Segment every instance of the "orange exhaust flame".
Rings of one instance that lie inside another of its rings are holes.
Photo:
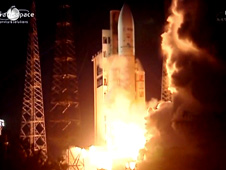
[[[113,154],[115,158],[130,158],[136,160],[138,156],[139,150],[145,146],[146,140],[144,135],[145,133],[145,118],[144,120],[145,113],[145,108],[136,104],[130,104],[132,103],[128,97],[127,99],[125,95],[123,95],[123,91],[121,91],[121,94],[116,95],[115,98],[116,98],[115,103],[111,104],[113,107],[106,109],[106,113],[110,116],[107,117],[109,118],[107,121],[108,126],[106,139],[108,148]]]
[[[142,105],[136,104],[131,104],[131,101],[122,94],[124,93],[120,93],[120,95],[116,95],[117,101],[110,106],[114,106],[113,107],[106,109],[107,114],[112,115],[107,121],[108,126],[106,140],[107,141],[106,146],[91,146],[89,149],[83,150],[82,156],[80,158],[84,159],[85,168],[90,170],[95,169],[103,169],[108,170],[121,168],[122,169],[135,169],[136,164],[139,154],[140,149],[144,148],[146,142],[145,133],[145,121],[144,117],[146,112]],[[74,154],[69,159],[75,159],[79,153],[73,148],[68,149]],[[72,160],[69,162],[73,162]]]
[[[85,158],[86,162],[86,167],[89,165],[90,168],[85,169],[108,169],[106,170],[115,169],[125,169],[128,164],[130,169],[132,168],[134,169],[138,160],[139,155],[139,151],[145,147],[146,139],[145,135],[146,131],[145,124],[145,118],[147,115],[147,110],[146,106],[145,101],[138,100],[135,95],[135,86],[134,91],[124,86],[128,80],[130,75],[127,70],[125,70],[128,61],[121,57],[116,56],[112,56],[111,61],[106,61],[104,68],[114,71],[107,71],[108,75],[108,81],[111,81],[111,86],[112,87],[108,86],[108,91],[105,97],[103,108],[103,112],[105,116],[105,124],[103,127],[106,131],[104,136],[107,145],[98,147],[99,146],[93,146],[86,150]],[[119,72],[121,74],[115,74]]]

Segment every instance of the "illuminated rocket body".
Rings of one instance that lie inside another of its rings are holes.
[[[134,23],[132,14],[128,6],[128,5],[125,4],[122,8],[122,9],[119,16],[118,27],[118,53],[120,56],[124,56],[133,57],[133,59],[135,54],[134,31]]]
[[[121,11],[115,10],[110,11],[110,30],[102,30],[102,51],[92,58],[93,63],[94,81],[94,131],[95,145],[102,146],[106,144],[106,133],[108,126],[107,120],[109,119],[105,112],[104,113],[105,101],[109,98],[108,94],[115,86],[115,82],[117,82],[117,87],[121,88],[128,92],[129,96],[132,100],[141,102],[145,102],[145,73],[138,59],[135,59],[135,48],[134,27],[134,23],[132,14],[127,4],[122,7]],[[123,67],[119,67],[108,69],[103,63],[114,61],[115,57],[122,57],[123,61],[125,61]],[[121,79],[121,75],[124,75],[123,79]]]
[[[127,74],[127,81],[123,83],[125,89],[126,87],[132,94],[133,97],[134,96],[135,88],[135,78],[134,74],[135,68],[135,50],[134,27],[134,23],[132,14],[128,6],[128,5],[125,4],[122,8],[120,12],[118,23],[118,55],[121,57],[125,57],[126,61],[127,59],[126,66],[121,70],[124,74],[125,71]]]

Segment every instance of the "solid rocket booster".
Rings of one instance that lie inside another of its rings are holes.
[[[124,4],[120,12],[118,24],[118,54],[124,56],[133,56],[135,55],[135,51],[134,34],[134,23],[132,14],[128,5],[126,4]]]
[[[121,84],[122,88],[126,89],[133,98],[135,97],[135,51],[134,32],[134,23],[132,14],[128,5],[124,4],[121,10],[119,15],[118,26],[118,55],[126,58],[126,63],[125,67],[120,70],[120,74],[124,75],[123,83],[122,81]]]

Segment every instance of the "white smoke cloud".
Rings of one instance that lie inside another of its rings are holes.
[[[218,57],[209,52],[208,46],[205,47],[202,43],[202,40],[197,41],[193,35],[197,19],[201,16],[197,12],[200,7],[196,1],[172,1],[178,4],[176,10],[182,12],[177,14],[182,15],[184,22],[179,26],[177,30],[172,30],[176,28],[171,26],[170,35],[178,34],[178,36],[167,36],[167,44],[172,50],[172,57],[169,62],[177,68],[171,73],[171,84],[176,90],[172,97],[172,102],[163,103],[156,109],[151,110],[150,116],[147,119],[147,129],[151,134],[152,128],[156,129],[159,132],[146,143],[146,150],[142,151],[146,154],[146,160],[137,167],[143,170],[147,169],[158,170],[198,170],[203,169],[207,170],[226,169],[226,165],[225,161],[226,141],[226,110],[225,106],[226,100],[224,96],[226,95],[226,72],[225,65],[219,62]],[[187,50],[183,44],[178,44],[182,42],[190,43],[196,50]],[[169,22],[176,22],[176,19]],[[192,6],[195,10],[190,10]],[[199,29],[199,34],[203,34]],[[171,17],[172,20],[177,17]]]

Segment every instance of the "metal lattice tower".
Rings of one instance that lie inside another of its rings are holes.
[[[68,149],[66,151],[65,157],[65,161],[68,166],[68,169],[66,170],[85,170],[85,169],[84,155],[82,153],[82,149],[80,148],[74,148],[76,147]]]
[[[35,16],[30,18],[30,25],[28,38],[27,55],[26,67],[25,78],[24,93],[22,111],[21,129],[20,133],[20,137],[27,146],[30,152],[42,150],[46,155],[47,151],[46,133],[45,124],[45,120],[43,104],[42,82],[41,77],[41,72],[38,41],[36,22],[35,3],[33,0],[31,11]]]
[[[163,57],[162,70],[162,77],[161,92],[161,100],[164,101],[171,101],[171,95],[172,97],[171,93],[168,88],[169,88],[169,82],[167,74],[166,63],[166,57]]]
[[[79,139],[80,119],[79,105],[78,94],[78,82],[76,60],[75,54],[74,35],[73,31],[72,22],[71,9],[69,5],[61,5],[58,13],[59,17],[57,24],[56,31],[55,49],[54,58],[53,79],[51,91],[52,91],[51,105],[52,107],[50,111],[50,142],[56,147],[52,149],[64,150],[71,145],[76,145]]]

